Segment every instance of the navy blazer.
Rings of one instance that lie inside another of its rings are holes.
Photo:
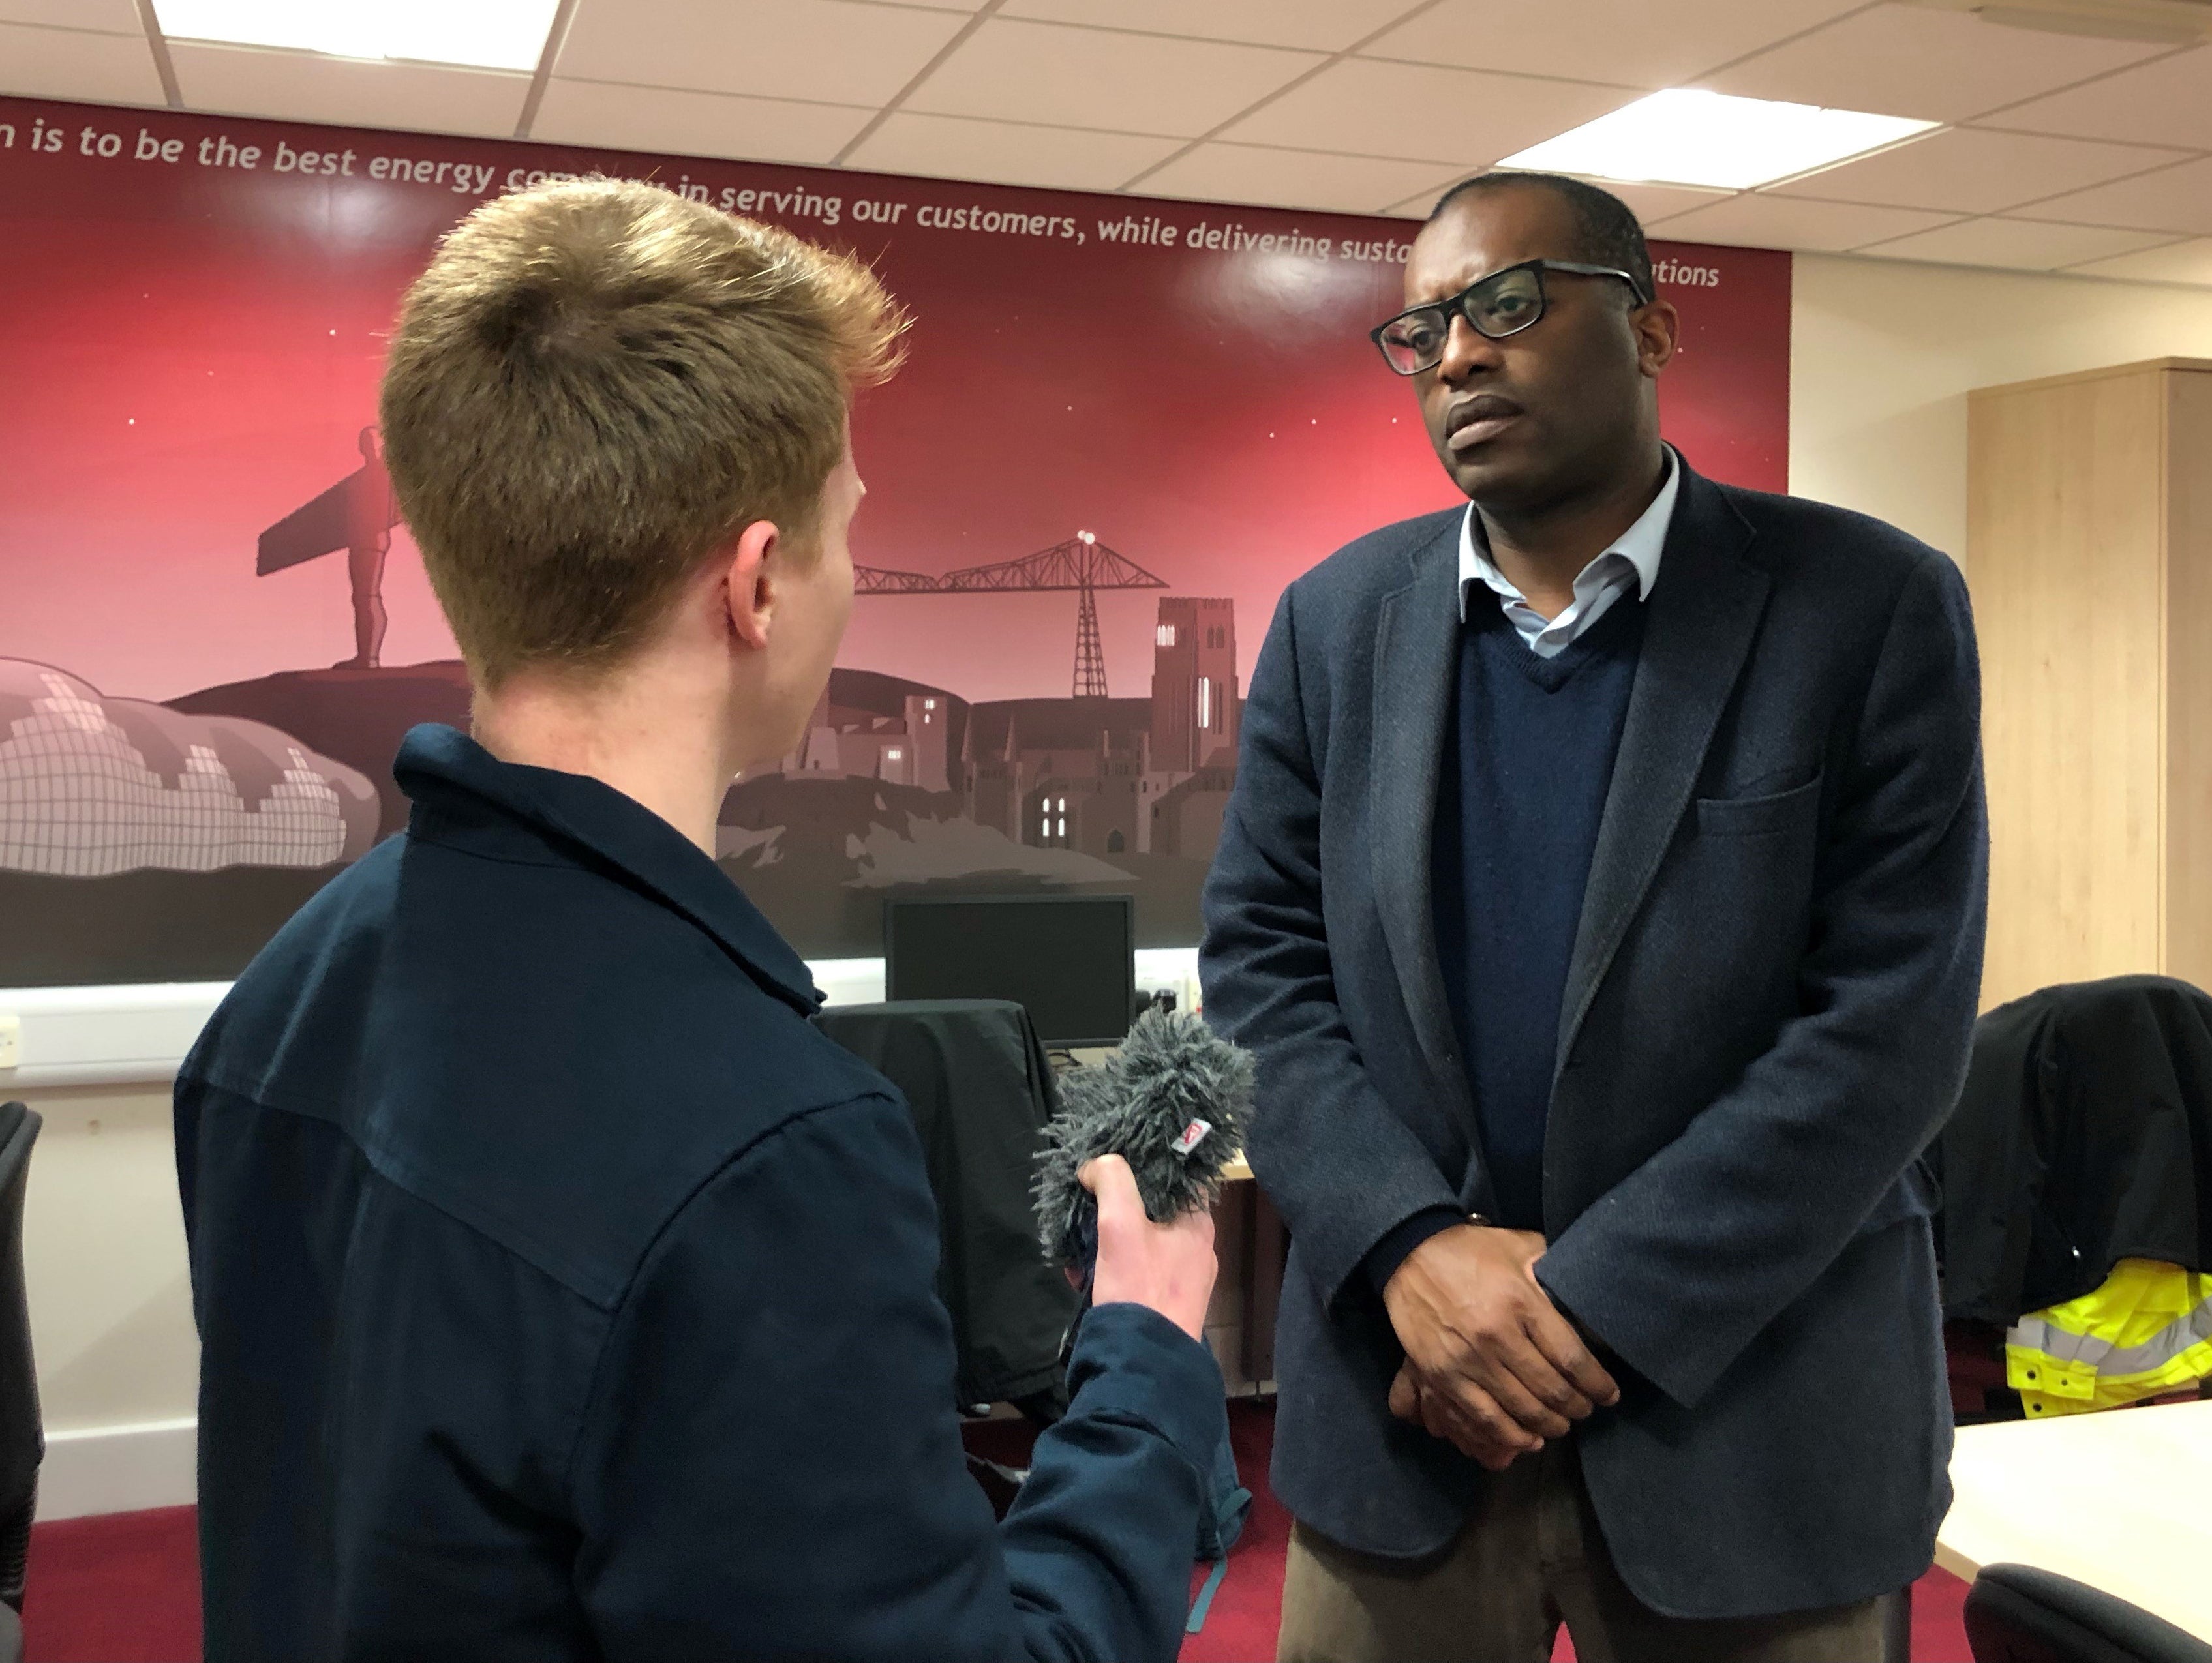
[[[1885,524],[1827,506],[1720,486],[1686,470],[1657,580],[1568,971],[1544,1152],[1545,1286],[1624,1361],[1623,1401],[1577,1431],[1581,1463],[1607,1543],[1629,1587],[1658,1611],[1711,1618],[1829,1606],[1898,1589],[1924,1570],[1947,1502],[1949,1434],[1926,1192],[1914,1163],[1957,1097],[1977,1004],[1987,879],[1976,657],[1965,586],[1950,561]],[[1301,1520],[1352,1548],[1410,1558],[1447,1545],[1486,1478],[1480,1466],[1386,1409],[1401,1350],[1361,1260],[1388,1232],[1424,1207],[1494,1210],[1433,938],[1430,843],[1456,651],[1459,510],[1390,525],[1352,543],[1292,584],[1279,604],[1243,710],[1240,769],[1205,899],[1204,979],[1209,1017],[1260,1054],[1261,1094],[1248,1153],[1293,1236],[1278,1332],[1275,1488]]]
[[[955,1407],[953,1334],[934,1290],[939,1226],[910,1114],[890,1084],[806,1023],[820,1001],[804,964],[707,856],[648,810],[594,779],[502,763],[454,730],[426,726],[408,737],[395,772],[416,803],[410,825],[325,888],[244,972],[185,1063],[176,1088],[178,1152],[201,1336],[200,1524],[208,1658],[222,1663],[785,1659],[1173,1659],[1181,1638],[1202,1483],[1224,1430],[1221,1377],[1209,1351],[1153,1311],[1123,1304],[1091,1312],[1074,1352],[1068,1417],[1038,1438],[1033,1473],[1002,1526],[965,1469]]]

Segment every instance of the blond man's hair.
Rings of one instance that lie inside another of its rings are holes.
[[[600,669],[621,660],[650,634],[702,560],[754,520],[773,520],[800,557],[811,547],[822,489],[842,455],[852,392],[890,373],[905,319],[860,260],[638,181],[590,179],[550,184],[489,202],[453,230],[407,295],[381,386],[380,416],[386,462],[404,515],[471,674],[490,688],[525,665]]]

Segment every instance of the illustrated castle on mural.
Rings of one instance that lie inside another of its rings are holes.
[[[1076,694],[973,703],[950,690],[856,668],[837,668],[799,745],[777,768],[736,782],[721,807],[716,853],[722,865],[804,952],[831,957],[879,952],[883,899],[921,891],[1129,893],[1136,898],[1140,939],[1176,943],[1197,932],[1199,897],[1234,780],[1242,697],[1231,601],[1165,596],[1157,603],[1149,696],[1112,698],[1091,608],[1078,626]],[[8,721],[8,675],[0,679],[0,825],[35,837],[37,851],[0,835],[0,911],[42,920],[46,957],[10,967],[19,978],[70,980],[96,968],[147,907],[193,920],[194,953],[161,963],[169,978],[228,974],[331,874],[405,823],[410,805],[390,774],[399,737],[416,721],[468,722],[468,682],[459,662],[288,671],[198,691],[160,706],[111,699],[50,666],[13,665],[35,695]],[[174,808],[181,854],[137,822]],[[282,824],[300,845],[279,853],[263,834]]]
[[[942,691],[905,691],[896,715],[836,703],[836,685],[824,694],[802,746],[782,762],[785,779],[864,778],[956,798],[958,816],[1032,848],[1068,850],[1108,860],[1131,854],[1211,859],[1234,777],[1241,699],[1232,603],[1227,599],[1165,598],[1159,602],[1150,697],[1139,699],[1097,695],[969,703]]]

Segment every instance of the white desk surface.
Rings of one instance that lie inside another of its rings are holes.
[[[2015,1562],[2056,1572],[2130,1601],[2204,1640],[2212,1638],[2212,1400],[1960,1428],[1950,1470],[1956,1497],[1938,1535],[1937,1563],[1969,1581],[1986,1563]]]

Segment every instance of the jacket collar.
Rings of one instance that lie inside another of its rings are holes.
[[[1686,811],[1719,722],[1749,655],[1771,587],[1770,576],[1753,555],[1753,529],[1721,489],[1681,463],[1682,491],[1664,548],[1668,582],[1656,587],[1647,605],[1645,632],[1593,855],[1564,997],[1556,1065],[1563,1067],[1600,985],[1629,931]]]
[[[1428,540],[1409,552],[1406,582],[1384,597],[1378,611],[1372,666],[1373,748],[1370,765],[1370,848],[1375,893],[1381,924],[1432,1091],[1474,1135],[1474,1108],[1454,1029],[1436,945],[1431,877],[1434,816],[1462,625],[1453,598],[1458,579],[1459,517],[1444,515]]]
[[[741,890],[701,849],[651,810],[596,778],[501,762],[469,737],[449,726],[426,723],[408,732],[394,761],[394,779],[415,804],[409,835],[504,858],[589,868],[650,896],[702,930],[765,989],[803,1015],[811,1015],[824,1001],[805,963]]]

